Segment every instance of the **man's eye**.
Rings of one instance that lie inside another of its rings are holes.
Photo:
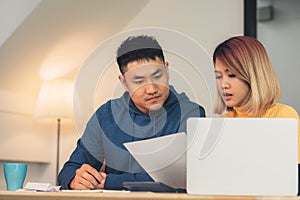
[[[135,84],[143,84],[145,82],[142,80],[137,80],[139,81],[134,81]]]
[[[162,74],[158,74],[160,75],[155,75],[154,78],[156,80],[160,79],[162,76]]]

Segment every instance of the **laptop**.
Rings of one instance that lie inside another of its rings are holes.
[[[187,124],[187,192],[190,194],[215,195],[226,195],[281,196],[296,196],[298,188],[298,120],[290,118],[194,118],[189,118]]]

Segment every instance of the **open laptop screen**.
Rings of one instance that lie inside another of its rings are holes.
[[[276,118],[190,118],[187,124],[187,192],[191,194],[232,195],[268,195],[293,196],[297,194],[298,186],[298,122],[296,119]]]

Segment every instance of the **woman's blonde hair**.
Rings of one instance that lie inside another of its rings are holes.
[[[260,116],[265,113],[267,109],[273,106],[279,100],[280,94],[280,84],[272,66],[267,53],[263,45],[256,39],[246,36],[237,36],[229,39],[218,45],[213,54],[213,61],[215,66],[216,59],[228,68],[238,78],[247,83],[250,89],[249,93],[240,106],[239,111],[246,113],[251,116]],[[225,103],[221,95],[218,92],[216,99],[214,110],[216,114],[222,114],[225,110],[232,111],[233,107],[226,107]]]

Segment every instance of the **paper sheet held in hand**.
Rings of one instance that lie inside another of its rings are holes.
[[[186,134],[182,132],[156,138],[133,142],[123,144],[137,161],[152,178],[157,182],[161,182],[175,188],[186,188]]]

